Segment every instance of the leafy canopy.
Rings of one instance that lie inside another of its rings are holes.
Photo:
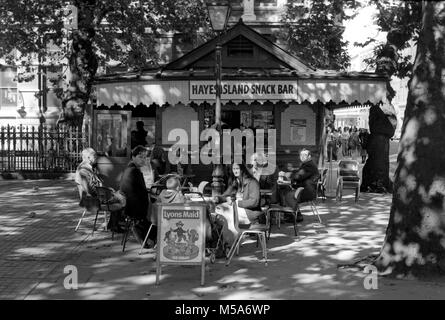
[[[347,9],[353,9],[359,7],[359,3],[355,1],[343,0],[314,0],[307,2],[311,5],[305,6],[301,6],[301,1],[293,0],[288,0],[287,10],[283,18],[285,24],[287,28],[287,38],[290,51],[316,68],[339,70],[344,70],[350,65],[350,58],[346,50],[348,42],[342,39],[342,35],[344,28],[342,25],[343,20],[351,18],[353,15],[347,14]]]
[[[92,82],[99,66],[103,68],[111,64],[118,64],[135,69],[157,66],[159,61],[157,38],[164,32],[182,32],[191,40],[199,28],[208,26],[203,0],[75,0],[68,1],[48,0],[30,1],[26,0],[1,0],[0,5],[0,55],[8,65],[18,65],[19,80],[28,81],[33,79],[36,74],[34,66],[39,64],[47,67],[47,71],[57,75],[51,79],[54,86],[59,87],[58,96],[63,99],[63,108],[67,100],[83,101],[82,105],[86,103],[91,90]],[[70,21],[76,11],[78,14],[77,29],[64,28]],[[71,5],[78,9],[73,12]],[[83,105],[79,109],[83,112]]]

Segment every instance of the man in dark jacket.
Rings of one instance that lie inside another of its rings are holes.
[[[319,178],[319,171],[316,165],[312,160],[310,151],[306,149],[302,149],[300,153],[300,159],[301,163],[300,167],[295,170],[293,170],[290,176],[292,190],[288,190],[284,191],[280,189],[279,182],[272,197],[272,202],[279,201],[281,206],[287,206],[298,210],[298,204],[294,198],[295,190],[300,187],[303,187],[304,189],[301,195],[300,202],[304,202],[316,199],[316,194],[317,182]],[[303,222],[303,217],[299,209],[297,212],[297,222]],[[285,172],[280,172],[279,175],[281,177],[285,176]],[[277,199],[279,195],[279,199]]]
[[[143,175],[140,169],[146,162],[148,152],[146,148],[140,145],[134,148],[131,153],[132,158],[124,172],[120,184],[120,190],[126,195],[126,201],[125,214],[135,219],[135,225],[133,231],[138,240],[141,244],[143,242],[150,225],[150,223],[147,218],[148,213],[149,199]]]
[[[300,153],[300,157],[301,163],[300,167],[296,170],[292,172],[291,177],[291,184],[294,189],[301,187],[305,188],[304,189],[301,198],[301,202],[304,202],[316,199],[316,192],[317,182],[319,178],[319,171],[316,165],[311,158],[311,154],[309,150],[303,149]]]

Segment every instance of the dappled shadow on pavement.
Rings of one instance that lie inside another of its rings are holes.
[[[32,183],[10,185],[0,198],[1,206],[10,205],[0,216],[1,221],[0,238],[5,249],[1,262],[9,266],[8,275],[1,278],[16,283],[25,283],[26,287],[17,286],[14,298],[39,299],[264,299],[347,299],[408,298],[437,299],[444,298],[445,284],[439,281],[423,282],[394,280],[379,278],[378,290],[366,290],[363,284],[365,275],[362,271],[350,272],[338,268],[338,264],[347,264],[378,253],[383,241],[389,215],[391,195],[362,193],[359,203],[354,202],[352,192],[347,192],[340,204],[332,199],[317,204],[324,225],[320,225],[307,206],[303,207],[304,221],[299,227],[299,235],[295,238],[292,224],[283,223],[280,230],[274,224],[268,246],[268,266],[261,259],[261,251],[254,240],[248,238],[240,249],[240,255],[235,257],[227,268],[223,259],[218,259],[214,265],[207,261],[204,287],[200,285],[200,268],[196,266],[163,266],[160,286],[155,285],[155,251],[146,249],[138,256],[139,246],[131,237],[124,253],[120,244],[121,236],[117,234],[113,242],[109,232],[98,231],[91,237],[92,215],[78,232],[73,231],[81,212],[74,183],[70,181],[41,182],[37,195]],[[76,266],[78,273],[78,288],[74,290],[65,289],[68,274],[63,272],[67,265]],[[3,296],[13,293],[13,284],[9,290],[5,289]],[[30,207],[37,214],[33,219],[29,215]],[[24,276],[15,270],[21,266]]]
[[[78,194],[77,189],[73,181],[57,180],[2,180],[0,184],[0,205],[2,209],[0,213],[0,250],[2,254],[0,258],[0,299],[22,299],[41,281],[47,277],[59,263],[63,263],[88,236],[92,229],[92,215],[88,215],[79,232],[75,233],[74,229],[82,211],[78,206]]]

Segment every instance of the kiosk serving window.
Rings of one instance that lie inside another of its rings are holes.
[[[130,154],[130,137],[131,115],[131,111],[122,111],[100,110],[95,112],[94,123],[95,129],[94,127],[93,144],[97,152],[102,153],[110,157],[124,157],[128,158]]]

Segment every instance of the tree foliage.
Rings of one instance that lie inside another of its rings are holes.
[[[378,26],[380,31],[387,32],[387,39],[386,43],[375,44],[373,57],[365,60],[371,67],[376,67],[376,71],[384,73],[390,76],[394,75],[400,78],[410,77],[413,65],[411,61],[412,57],[409,55],[404,55],[402,51],[417,41],[418,37],[421,19],[421,2],[410,0],[403,1],[383,0],[370,0],[368,4],[374,4],[377,9],[377,14],[375,21]],[[357,45],[365,46],[377,40],[368,38],[368,41]]]
[[[347,42],[342,39],[342,35],[344,28],[342,25],[343,20],[353,17],[346,13],[347,9],[356,8],[359,6],[359,2],[346,0],[315,0],[311,1],[309,6],[300,6],[301,1],[289,0],[286,13],[283,17],[287,31],[287,38],[289,50],[302,59],[317,68],[325,69],[342,70],[346,69],[350,63],[350,58],[346,50]]]
[[[20,0],[2,0],[0,4],[0,57],[5,57],[8,64],[22,66],[19,70],[19,80],[30,81],[36,74],[31,65],[43,64],[50,70],[58,71],[60,78],[53,78],[53,83],[60,86],[57,92],[62,99],[62,120],[77,125],[81,122],[85,108],[91,93],[92,83],[99,67],[104,67],[113,62],[135,69],[157,66],[158,62],[157,45],[156,39],[162,32],[179,31],[192,36],[199,28],[207,25],[203,0],[188,1],[184,0],[73,0],[69,1],[47,0],[36,1]],[[67,5],[74,5],[77,9],[78,15],[77,28],[70,30],[64,27],[64,23],[71,13]],[[50,45],[58,50],[47,50]]]

